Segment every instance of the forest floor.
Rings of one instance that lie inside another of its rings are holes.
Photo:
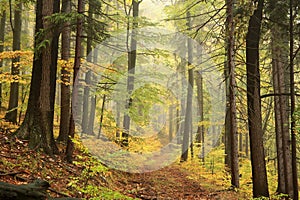
[[[137,174],[119,173],[114,176],[119,178],[116,184],[117,188],[115,189],[122,193],[135,198],[146,199],[197,199],[201,200],[212,199],[229,200],[242,199],[246,199],[246,196],[242,194],[232,190],[220,189],[224,187],[216,185],[210,185],[209,180],[204,179],[200,180],[196,180],[192,178],[190,172],[186,171],[182,168],[180,164],[175,164],[153,172],[141,174]],[[209,185],[212,187],[207,187]]]
[[[20,140],[14,138],[10,138],[11,130],[0,127],[0,181],[15,184],[26,184],[36,179],[42,179],[48,181],[51,186],[48,193],[53,197],[73,197],[91,199],[92,197],[99,196],[94,199],[200,199],[228,199],[232,200],[237,199],[247,199],[243,193],[227,189],[222,183],[217,182],[213,177],[209,180],[199,173],[200,168],[188,164],[176,163],[156,171],[140,174],[127,173],[108,169],[103,166],[95,159],[85,152],[77,149],[75,153],[75,162],[71,164],[66,163],[62,156],[57,155],[53,157],[48,156],[40,152],[35,151],[28,148],[28,141]]]

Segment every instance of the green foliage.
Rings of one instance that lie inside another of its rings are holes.
[[[79,176],[70,177],[70,181],[68,186],[77,191],[83,195],[83,197],[88,197],[88,199],[95,199],[93,200],[102,199],[132,199],[117,192],[103,186],[102,185],[107,183],[106,177],[105,173],[108,173],[108,169],[101,164],[99,160],[93,157],[89,156],[83,156],[77,155],[77,161],[73,161],[75,165],[83,169]],[[100,179],[102,182],[95,181]]]
[[[85,196],[91,197],[95,197],[99,194],[101,193],[102,189],[101,185],[97,184],[92,180],[96,178],[95,177],[99,178],[103,181],[106,182],[105,174],[104,174],[107,170],[107,168],[102,165],[96,158],[89,156],[86,157],[84,156],[77,155],[77,160],[73,163],[83,169],[80,175],[79,176],[71,177],[70,178],[71,181],[69,182],[68,186],[81,193]]]
[[[80,17],[84,17],[84,15],[78,13],[74,11],[73,12],[67,13],[57,13],[53,14],[44,18],[50,20],[53,24],[53,25],[57,26],[61,26],[63,24],[67,22],[71,24],[75,24],[78,18]]]
[[[119,199],[126,200],[132,200],[133,198],[125,196],[120,193],[116,191],[111,190],[107,188],[102,188],[100,193],[97,194],[101,196],[91,198],[91,200],[100,200],[104,199],[111,200]]]

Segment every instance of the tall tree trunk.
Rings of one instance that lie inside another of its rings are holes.
[[[95,95],[93,95],[90,100],[90,113],[88,122],[88,126],[87,133],[91,135],[92,135],[96,134],[94,132],[94,126],[96,110],[96,102],[97,96]],[[94,49],[93,62],[95,64],[99,63],[98,62],[98,50],[96,49]],[[91,78],[92,80],[95,79],[95,75],[92,74]]]
[[[6,12],[5,9],[2,13],[0,20],[0,53],[2,53],[4,49],[5,33],[6,17]],[[0,107],[2,107],[2,83],[0,83]],[[1,69],[3,65],[3,61],[1,59],[0,64],[0,73],[2,73],[2,70]]]
[[[231,165],[231,131],[230,104],[230,78],[228,62],[226,62],[228,61],[224,62],[224,74],[226,91],[226,99],[225,122],[224,126],[225,126],[224,138],[225,142],[224,141],[225,149],[225,165],[230,171]],[[227,54],[228,51],[227,47],[229,46],[225,45],[225,50]],[[228,18],[226,22],[227,24],[228,22]]]
[[[181,162],[186,161],[188,157],[189,139],[190,132],[192,119],[192,106],[193,90],[194,80],[192,64],[193,60],[192,43],[191,38],[188,38],[187,42],[188,54],[188,86],[186,106],[185,118],[184,127],[183,138],[182,149]],[[187,11],[187,25],[189,30],[191,27],[191,22],[190,13],[191,12]]]
[[[80,67],[81,61],[80,62],[81,57],[82,45],[83,22],[83,17],[82,15],[84,11],[84,0],[78,0],[78,6],[77,10],[78,14],[80,14],[77,19],[76,38],[75,55],[75,59],[73,71],[73,84],[72,101],[71,103],[72,107],[70,116],[69,135],[66,151],[66,160],[71,163],[73,159],[74,143],[72,142],[72,138],[74,138],[75,132],[75,123],[73,113],[74,108],[73,107],[77,106],[78,94],[78,89],[75,85],[75,81]]]
[[[128,53],[128,73],[127,88],[127,92],[128,96],[126,100],[125,112],[124,115],[123,124],[122,139],[121,144],[124,146],[128,146],[128,141],[130,126],[130,118],[129,113],[128,113],[132,103],[131,95],[134,88],[134,78],[136,62],[136,54],[137,42],[135,36],[136,38],[136,30],[138,26],[138,23],[137,18],[139,14],[139,3],[137,0],[133,0],[132,3],[133,19],[134,17],[133,24],[133,25],[131,37],[130,50]]]
[[[202,75],[200,71],[195,71],[195,80],[197,87],[197,96],[199,117],[199,122],[197,123],[203,123],[204,119],[204,112],[203,108],[204,108],[203,89],[203,79]],[[196,141],[201,144],[201,152],[200,152],[198,157],[201,158],[202,162],[206,161],[205,160],[204,155],[205,146],[204,141],[204,125],[202,124],[198,124],[197,131]],[[199,55],[199,52],[198,53]]]
[[[264,5],[264,0],[258,0],[257,8],[254,11],[253,15],[250,17],[247,35],[246,36],[246,51],[247,85],[247,99],[248,115],[249,133],[250,139],[251,161],[252,167],[253,189],[253,194],[254,198],[262,196],[269,197],[268,185],[267,178],[263,141],[262,121],[261,110],[260,87],[259,57],[259,45],[261,29],[262,14]]]
[[[83,133],[88,133],[87,128],[88,130],[89,112],[90,108],[89,110],[90,105],[89,104],[90,88],[92,73],[91,69],[86,69],[88,70],[86,74],[85,75],[85,79],[86,87],[84,87],[83,104],[82,103],[83,107],[82,113],[83,113],[81,126],[82,128]],[[92,30],[90,27],[92,26],[93,10],[92,0],[89,0],[88,3],[88,13],[87,26],[88,24],[87,33],[87,39],[86,50],[87,62],[92,62],[92,57],[95,55],[89,55],[92,50]]]
[[[248,159],[249,157],[249,136],[250,135],[246,134],[245,139],[245,154]]]
[[[234,43],[234,38],[235,26],[233,13],[234,5],[234,0],[226,0],[227,8],[226,10],[227,14],[227,59],[228,65],[227,63],[229,74],[229,97],[230,111],[229,109],[230,117],[230,123],[231,153],[230,157],[231,161],[231,184],[235,187],[239,187],[239,161],[238,154],[239,156],[238,147],[238,136],[237,129],[236,108],[236,104],[235,93],[236,87],[235,74]]]
[[[19,94],[19,82],[18,78],[13,78],[15,80],[11,83],[10,88],[10,95],[9,100],[8,111],[5,116],[5,119],[10,122],[17,123],[17,119]],[[17,51],[21,49],[21,41],[22,13],[22,2],[19,2],[14,10],[14,26],[12,27],[13,33],[13,51]],[[11,74],[12,76],[16,76],[18,77],[20,72],[18,62],[20,62],[20,58],[18,57],[12,59]]]
[[[289,121],[288,112],[287,114],[288,97],[283,95],[275,96],[274,97],[275,102],[274,104],[275,120],[276,140],[277,154],[278,176],[278,183],[277,192],[287,194],[291,197],[293,196],[292,171],[291,149],[290,148]],[[273,86],[275,94],[279,94],[288,93],[287,89],[285,85],[286,80],[285,71],[285,65],[288,61],[288,56],[285,48],[288,44],[287,39],[287,33],[285,28],[280,26],[279,24],[283,24],[287,22],[288,7],[278,6],[277,1],[273,0],[270,4],[271,11],[270,18],[273,22],[271,30],[272,63],[273,73]],[[277,11],[284,12],[282,15],[278,15]]]
[[[173,132],[174,113],[173,114],[174,109],[174,105],[172,104],[170,105],[169,106],[169,141],[170,143],[173,139],[173,134],[174,130]]]
[[[64,24],[64,28],[62,32],[61,49],[61,56],[62,60],[64,60],[66,64],[62,66],[61,73],[61,81],[62,79],[61,88],[61,105],[60,122],[60,126],[59,135],[57,139],[57,140],[67,142],[69,129],[70,111],[70,103],[71,105],[70,98],[70,71],[69,67],[70,51],[71,29],[70,24],[71,23],[67,22]],[[66,14],[71,12],[71,0],[62,0],[62,12]]]
[[[291,96],[290,97],[291,108],[290,106],[291,111],[291,136],[292,164],[293,184],[293,194],[292,198],[296,200],[298,199],[298,185],[297,164],[297,155],[296,136],[296,132],[295,127],[296,129],[296,123],[294,114],[295,110],[295,96],[294,65],[294,32],[293,34],[294,26],[294,13],[293,15],[294,1],[290,0],[290,6],[289,4],[290,10],[290,26],[289,28],[290,40],[290,89]]]
[[[44,47],[39,48],[39,51],[34,54],[33,68],[28,105],[24,121],[20,127],[16,132],[17,136],[24,138],[29,138],[29,146],[32,148],[41,147],[46,153],[51,155],[58,152],[54,139],[53,134],[54,99],[55,89],[55,84],[56,80],[54,75],[56,75],[58,41],[59,35],[56,31],[55,25],[51,23],[50,19],[46,17],[58,12],[60,3],[61,2],[52,0],[46,1],[38,0],[36,6],[36,14],[35,45],[36,49],[40,44],[40,43],[46,40],[51,41]],[[38,34],[42,30],[44,30],[43,34]]]
[[[106,95],[105,93],[103,96],[101,110],[100,118],[99,123],[99,127],[98,138],[99,140],[102,131],[103,125],[104,111],[105,109]]]

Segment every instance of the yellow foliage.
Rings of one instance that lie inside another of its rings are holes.
[[[20,57],[24,58],[27,57],[31,59],[29,60],[31,60],[33,56],[33,52],[31,51],[5,51],[1,53],[0,54],[0,61],[4,59],[11,59]]]

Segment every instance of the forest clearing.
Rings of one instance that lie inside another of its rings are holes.
[[[295,0],[130,0],[0,0],[0,200],[63,199],[257,199],[299,199],[300,108],[299,104],[300,34],[300,2]]]

